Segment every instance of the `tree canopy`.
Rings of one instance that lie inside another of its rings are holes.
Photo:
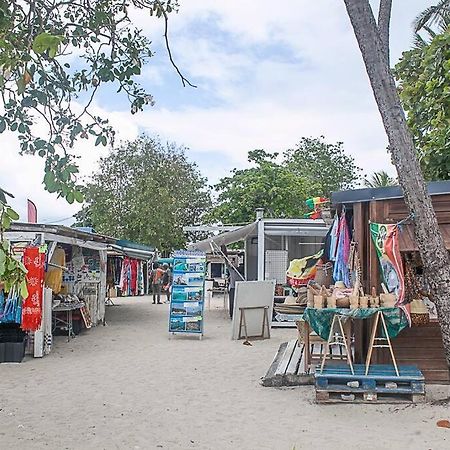
[[[137,10],[142,14],[162,17],[165,21],[167,38],[167,15],[177,7],[177,0],[160,1],[156,0],[85,0],[81,1],[57,0],[0,0],[0,90],[2,106],[0,117],[0,133],[9,130],[18,134],[21,153],[37,154],[45,160],[45,171],[44,184],[47,191],[60,193],[71,204],[74,200],[83,201],[77,183],[78,168],[71,149],[78,138],[85,139],[92,138],[95,145],[106,145],[114,140],[114,132],[104,118],[92,114],[90,107],[97,92],[106,83],[129,99],[132,114],[136,113],[148,104],[153,104],[153,97],[135,81],[152,54],[149,41],[141,30],[132,24],[130,13]],[[188,81],[182,76],[183,83]]]
[[[327,144],[323,138],[303,138],[295,148],[284,152],[282,156],[277,153],[270,154],[263,150],[256,150],[248,152],[248,160],[253,167],[241,170],[234,169],[231,175],[222,179],[215,185],[215,189],[218,193],[216,203],[210,216],[210,220],[225,223],[244,223],[254,220],[256,208],[264,208],[266,215],[271,217],[290,218],[301,217],[306,211],[305,200],[310,197],[319,196],[328,196],[332,191],[349,188],[359,181],[360,175],[360,169],[356,167],[353,158],[345,154],[341,143],[333,144]]]
[[[450,179],[450,70],[450,27],[445,32],[435,35],[431,42],[403,53],[403,56],[395,68],[395,75],[399,83],[399,93],[403,106],[407,113],[407,119],[408,125],[413,135],[415,145],[418,150],[422,169],[427,180]]]
[[[105,157],[100,160],[98,171],[93,175],[92,180],[83,188],[86,204],[77,216],[79,224],[93,226],[97,232],[154,246],[161,250],[168,250],[184,247],[185,237],[182,226],[201,224],[203,216],[210,206],[210,194],[205,180],[200,174],[195,164],[186,159],[185,149],[174,144],[164,144],[157,138],[143,136],[132,142],[127,142],[113,150]]]

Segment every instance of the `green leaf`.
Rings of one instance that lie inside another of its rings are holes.
[[[5,215],[3,215],[2,220],[2,224],[1,224],[3,229],[7,229],[9,228],[11,224],[11,220],[9,216]]]
[[[52,35],[48,33],[44,32],[36,36],[33,42],[32,49],[37,54],[42,54],[48,51],[49,58],[54,58],[56,55],[59,46],[65,37],[56,35],[56,36]]]
[[[24,299],[26,299],[28,296],[29,295],[26,281],[25,280],[20,283],[20,296]]]
[[[18,213],[11,208],[7,207],[5,213],[13,220],[18,220],[20,216],[19,215]]]
[[[75,200],[79,203],[83,203],[84,199],[84,198],[83,194],[79,191],[75,191],[73,192]]]
[[[69,192],[68,194],[67,192],[66,199],[69,204],[73,204],[75,199],[74,193],[73,192]]]
[[[98,146],[102,141],[102,136],[100,135],[98,136],[97,137],[97,138],[95,142],[95,146]]]

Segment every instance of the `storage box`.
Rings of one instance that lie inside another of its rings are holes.
[[[7,362],[16,362],[20,363],[23,359],[25,354],[25,339],[21,342],[4,342],[0,343],[0,363]]]

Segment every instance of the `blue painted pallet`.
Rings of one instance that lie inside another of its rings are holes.
[[[396,375],[394,367],[390,365],[371,365],[368,375],[365,375],[365,365],[357,364],[354,367],[354,374],[351,373],[350,367],[346,365],[326,366],[321,374],[319,367],[315,374],[315,381],[316,391],[324,391],[348,393],[363,393],[374,392],[386,394],[425,394],[425,380],[423,375],[417,367],[413,366],[399,366],[399,376]],[[353,388],[346,384],[352,381],[359,381],[359,387]],[[386,387],[387,382],[392,382],[396,383],[396,387]]]

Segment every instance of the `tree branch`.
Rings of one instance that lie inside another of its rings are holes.
[[[159,4],[162,15],[163,15],[165,24],[164,25],[165,30],[164,31],[164,36],[167,50],[170,61],[173,67],[174,67],[181,79],[183,86],[186,87],[186,84],[194,88],[197,88],[197,86],[193,84],[186,78],[184,76],[176,64],[173,59],[169,42],[168,33],[168,17],[167,13],[164,9],[162,4],[158,1],[156,2]]]
[[[386,61],[389,67],[390,62],[389,45],[389,35],[390,23],[392,7],[392,0],[380,0],[379,12],[378,17],[378,29],[382,43],[383,44]]]

